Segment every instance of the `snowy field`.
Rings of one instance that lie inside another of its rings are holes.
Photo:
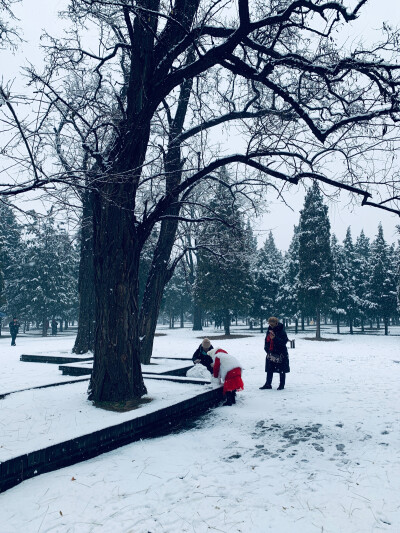
[[[238,394],[237,406],[216,408],[198,420],[194,427],[160,438],[137,442],[86,462],[28,480],[0,495],[0,533],[79,533],[100,532],[105,533],[218,532],[337,533],[400,532],[400,408],[398,397],[400,370],[400,337],[332,335],[338,342],[310,342],[296,335],[296,350],[290,350],[291,371],[284,391],[277,391],[278,379],[275,375],[272,390],[258,390],[264,382],[263,336],[255,331],[250,338],[213,342],[229,351],[243,362],[245,390]],[[93,407],[86,399],[84,383],[46,389],[46,401],[40,391],[18,393],[0,400],[0,431],[12,424],[28,440],[26,424],[37,439],[37,425],[47,417],[43,415],[52,403],[57,413],[82,411],[89,427],[112,415],[117,424],[127,413],[107,413]],[[69,350],[74,342],[72,337],[42,339],[17,337],[17,347],[9,348],[9,339],[0,339],[0,353],[2,368],[0,392],[60,381],[58,365],[19,362],[19,354]],[[190,357],[200,341],[191,329],[164,331],[168,335],[155,340],[154,356]],[[142,408],[171,401],[171,394],[185,394],[187,385],[173,384],[171,392],[159,389],[160,384],[149,380],[146,384],[153,401]],[[15,442],[9,441],[6,448],[20,446],[18,432]],[[46,446],[48,435],[43,433],[41,445]],[[210,336],[218,332],[208,329],[204,333]],[[29,418],[36,409],[34,422]],[[193,392],[201,387],[193,384]],[[66,428],[56,430],[62,435]]]

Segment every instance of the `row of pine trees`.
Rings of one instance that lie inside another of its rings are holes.
[[[175,317],[179,317],[182,327],[185,314],[200,308],[204,320],[214,320],[217,326],[222,324],[227,334],[233,317],[246,317],[249,324],[258,323],[262,327],[269,316],[275,315],[304,329],[304,321],[312,319],[316,325],[316,337],[321,335],[321,316],[334,322],[339,333],[342,324],[349,326],[351,334],[356,326],[361,329],[384,326],[387,335],[390,321],[397,323],[399,315],[398,307],[400,258],[399,248],[386,243],[381,224],[378,228],[376,238],[371,242],[363,232],[354,240],[349,228],[342,244],[331,232],[327,206],[316,181],[306,195],[304,205],[288,251],[284,254],[277,248],[272,232],[259,250],[250,224],[245,222],[240,210],[221,189],[213,202],[212,209],[225,224],[215,221],[200,227],[196,237],[200,247],[195,261],[183,261],[177,269],[165,291],[163,311],[169,317],[170,325],[174,325]],[[196,263],[194,275],[190,263]],[[194,325],[196,330],[201,328],[201,322]]]
[[[342,244],[331,234],[328,210],[316,181],[306,194],[305,202],[288,251],[284,254],[277,248],[272,232],[259,250],[252,227],[245,217],[246,212],[227,187],[221,185],[207,204],[202,221],[182,228],[181,247],[185,249],[164,292],[162,311],[173,328],[176,318],[182,327],[186,319],[193,319],[194,329],[201,329],[204,322],[212,319],[229,334],[232,317],[245,317],[250,326],[256,323],[262,327],[269,316],[275,315],[304,328],[304,321],[312,319],[316,322],[316,336],[320,336],[321,315],[337,323],[337,331],[345,323],[351,329],[384,325],[386,334],[390,323],[398,320],[399,263],[399,248],[386,243],[381,225],[372,243],[362,232],[354,241],[349,228]],[[52,318],[63,323],[77,319],[78,313],[79,234],[74,241],[51,214],[45,217],[36,216],[30,224],[19,225],[10,206],[3,202],[0,206],[0,310],[9,316],[17,315],[22,322],[41,324],[43,336]],[[140,286],[142,294],[156,234],[152,236],[142,255]]]
[[[71,321],[76,320],[78,312],[78,286],[79,248],[62,225],[57,224],[51,213],[44,217],[35,216],[29,224],[19,224],[10,205],[4,202],[0,204],[0,310],[9,318],[16,315],[25,328],[32,324],[41,327],[43,335],[47,335],[47,331],[52,319],[56,319],[61,329]]]

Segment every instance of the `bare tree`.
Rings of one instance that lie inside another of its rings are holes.
[[[141,250],[156,224],[163,223],[168,240],[172,240],[175,222],[183,218],[180,212],[198,183],[215,179],[215,171],[225,165],[239,165],[243,168],[237,186],[243,193],[256,182],[295,183],[307,177],[363,196],[362,202],[398,212],[399,187],[383,165],[374,175],[364,173],[367,153],[379,153],[395,139],[399,110],[399,65],[390,63],[396,52],[397,34],[388,32],[383,42],[372,50],[357,49],[347,56],[334,47],[330,38],[339,23],[354,20],[367,0],[360,0],[352,11],[338,1],[300,0],[272,0],[265,2],[238,0],[237,11],[229,10],[222,1],[211,3],[194,0],[179,0],[167,5],[154,0],[71,0],[68,14],[74,26],[67,41],[51,40],[46,73],[30,72],[47,106],[40,107],[35,136],[44,148],[52,143],[50,126],[55,115],[65,120],[64,139],[69,138],[71,157],[79,146],[87,159],[87,172],[81,164],[82,158],[75,158],[71,171],[58,171],[31,149],[29,124],[19,122],[11,96],[1,93],[8,115],[16,124],[27,151],[33,176],[17,182],[10,180],[1,187],[1,194],[11,195],[58,182],[80,188],[90,187],[93,209],[96,320],[94,369],[90,387],[90,397],[97,401],[130,400],[146,393],[140,369],[140,337],[141,319],[138,297],[138,275]],[[224,124],[234,123],[244,136],[242,148],[223,155],[209,132]],[[99,32],[98,53],[83,43],[89,30]],[[156,248],[155,259],[168,256],[166,251]],[[200,169],[197,164],[197,152],[202,152]],[[381,196],[371,201],[372,192]]]
[[[0,49],[8,48],[9,47],[14,48],[21,39],[19,35],[17,30],[14,25],[16,18],[12,9],[13,5],[19,2],[21,0],[0,0]]]

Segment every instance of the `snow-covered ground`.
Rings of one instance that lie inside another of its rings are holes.
[[[285,391],[277,391],[277,375],[272,390],[258,390],[264,382],[263,335],[255,333],[249,338],[213,342],[229,351],[243,362],[245,390],[238,394],[237,406],[214,409],[185,431],[155,439],[141,441],[85,462],[26,481],[0,495],[0,533],[40,532],[75,533],[219,532],[337,533],[400,532],[400,409],[398,398],[400,371],[400,337],[337,336],[338,342],[310,342],[297,335],[295,350],[290,350],[291,370]],[[58,378],[58,365],[19,362],[19,354],[53,350],[69,350],[73,338],[34,339],[36,350],[26,348],[32,339],[17,339],[17,347],[11,350],[8,339],[0,339],[2,377],[10,390],[45,382],[54,383]],[[47,389],[48,401],[35,403],[42,393],[19,393],[0,400],[0,428],[14,423],[13,418],[20,420],[22,435],[29,411],[36,406],[39,412],[53,402],[60,412],[70,404],[74,411],[83,409],[89,424],[104,415],[86,401],[83,383]],[[200,342],[192,330],[165,331],[168,336],[156,338],[154,356],[190,357]],[[161,384],[148,380],[149,395],[161,403],[168,398],[156,388]],[[15,409],[3,409],[11,398]],[[118,420],[127,414],[110,413]],[[172,383],[173,389],[190,386]],[[203,332],[211,337],[213,329]],[[48,445],[44,433],[42,445]],[[36,422],[29,427],[35,432]]]

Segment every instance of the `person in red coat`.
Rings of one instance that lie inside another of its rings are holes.
[[[226,406],[230,406],[236,402],[236,391],[243,390],[244,386],[241,375],[242,373],[242,367],[238,360],[220,347],[215,349],[211,350],[207,353],[213,358],[213,376],[220,379],[223,384],[223,392],[226,397],[226,402],[222,405]]]

